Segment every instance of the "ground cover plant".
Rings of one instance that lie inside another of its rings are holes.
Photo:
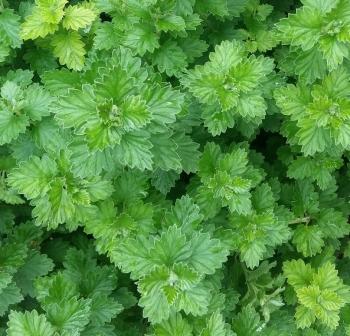
[[[350,140],[350,0],[59,0],[0,0],[0,335],[24,336],[350,336],[349,158]]]

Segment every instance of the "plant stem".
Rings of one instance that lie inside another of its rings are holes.
[[[309,217],[304,217],[302,218],[298,218],[289,222],[288,225],[290,225],[304,223],[308,224],[311,218]]]

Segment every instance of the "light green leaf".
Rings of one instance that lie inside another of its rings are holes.
[[[71,89],[67,95],[59,99],[56,106],[54,110],[56,119],[66,127],[73,127],[79,131],[85,124],[96,112],[96,104],[95,102],[96,98],[92,88],[90,85],[84,85],[81,90]]]
[[[257,336],[258,334],[258,330],[261,324],[259,315],[255,310],[254,308],[250,306],[245,306],[239,314],[235,316],[232,322],[233,330],[237,335],[238,336]]]
[[[132,49],[136,50],[139,55],[143,56],[147,52],[154,52],[155,49],[159,48],[159,37],[152,26],[145,23],[142,24],[134,25],[127,33],[124,40],[124,45]]]
[[[171,170],[180,171],[181,169],[181,165],[180,158],[177,152],[176,144],[171,138],[168,133],[159,133],[152,136],[150,140],[152,144],[152,147],[151,151],[153,155],[153,160],[155,165],[161,169],[165,171]]]
[[[168,303],[167,299],[164,293],[155,288],[146,295],[140,297],[139,304],[143,309],[143,316],[149,319],[150,322],[155,323],[159,323],[163,321],[168,319],[170,315],[170,307]]]
[[[42,16],[45,23],[46,22],[58,24],[61,20],[64,14],[64,8],[68,1],[69,0],[37,0],[36,3],[37,7],[34,9],[37,9],[39,13],[41,13]]]
[[[0,101],[0,145],[4,144],[9,143],[17,138],[20,134],[25,132],[30,123],[29,119],[27,115],[20,112],[20,110],[18,114],[15,114],[11,111],[7,109],[4,109]]]
[[[182,233],[181,229],[174,225],[170,227],[169,226],[168,230],[164,231],[160,238],[155,241],[154,246],[151,252],[151,258],[154,263],[160,265],[166,265],[170,266],[176,263],[181,262],[185,262],[191,255],[191,250],[189,245],[186,240],[186,236]]]
[[[305,7],[309,7],[320,11],[324,14],[328,13],[338,5],[340,1],[338,0],[303,0],[301,1]]]
[[[181,132],[176,132],[172,137],[177,147],[177,152],[180,158],[182,169],[188,174],[192,172],[196,172],[198,168],[200,153],[198,149],[199,148],[199,144],[193,141],[190,136],[185,134]]]
[[[179,16],[172,14],[161,16],[155,23],[158,30],[166,32],[171,31],[184,31],[186,27],[186,24],[184,20],[181,16]]]
[[[333,36],[329,36],[322,38],[320,42],[320,48],[323,53],[324,57],[326,60],[329,69],[332,70],[336,69],[339,65],[343,63],[344,58],[348,58],[349,54],[349,52],[348,45],[342,42],[335,40],[337,39]]]
[[[319,227],[315,225],[308,225],[310,226],[303,225],[299,225],[294,232],[293,240],[292,241],[295,245],[298,251],[298,252],[302,253],[305,257],[313,256],[321,252],[324,245],[323,234]]]
[[[41,13],[36,8],[31,15],[27,16],[25,21],[21,27],[21,31],[20,35],[23,40],[27,40],[31,39],[34,40],[40,37],[44,38],[48,35],[54,33],[58,28],[57,23],[46,22]]]
[[[221,245],[219,240],[215,239],[211,239],[209,234],[205,233],[196,233],[192,238],[190,242],[190,247],[191,255],[189,258],[188,262],[197,272],[207,274],[213,274],[215,270],[221,267],[223,263],[227,260],[228,252],[223,245]]]
[[[45,316],[38,314],[36,310],[21,312],[11,311],[9,318],[7,334],[9,336],[55,336],[57,335],[54,328],[52,326],[47,320]]]
[[[111,254],[112,261],[116,263],[125,273],[131,273],[131,278],[134,279],[140,278],[146,274],[155,266],[153,262],[150,258],[151,243],[143,236],[139,236],[134,239],[133,238],[125,239],[119,244]]]
[[[316,317],[313,311],[310,309],[304,306],[299,306],[296,308],[296,312],[295,315],[297,327],[303,329],[310,327],[315,321],[316,319]]]
[[[288,261],[284,262],[283,269],[284,273],[286,276],[289,284],[297,289],[302,287],[307,286],[311,283],[313,275],[313,271],[310,265],[311,264],[305,264],[303,260],[299,259],[297,260]]]
[[[222,72],[226,74],[234,67],[238,65],[246,55],[246,51],[244,47],[243,43],[236,41],[231,42],[229,41],[224,41],[220,44],[215,46],[215,52],[210,53],[209,58],[211,62],[210,65],[211,68],[220,73]]]
[[[57,174],[57,167],[55,162],[46,155],[41,158],[34,156],[29,160],[23,163],[16,168],[12,170],[8,177],[8,181],[9,185],[18,190],[19,192],[24,194],[27,198],[31,199],[35,198],[39,196],[43,196],[49,191],[51,182],[53,177]]]
[[[243,95],[245,94],[241,95],[238,101],[237,110],[240,115],[244,118],[248,118],[252,119],[257,117],[261,119],[263,119],[264,118],[267,107],[265,101],[263,97],[259,95]]]
[[[150,122],[152,117],[151,113],[149,109],[146,105],[146,102],[139,96],[130,96],[124,100],[120,107],[121,112],[121,120],[122,126],[125,130],[129,131],[135,129],[141,128]]]
[[[172,89],[172,87],[167,85],[153,85],[145,88],[142,94],[147,103],[148,108],[152,116],[152,122],[162,127],[167,124],[174,123],[176,119],[177,114],[181,113],[184,100],[184,94],[177,90]]]
[[[53,36],[51,43],[54,49],[53,50],[54,55],[59,58],[59,62],[63,65],[67,65],[68,68],[75,70],[82,70],[84,65],[85,57],[86,52],[84,48],[85,46],[81,39],[81,36],[75,31],[61,31]]]
[[[90,7],[86,4],[77,4],[79,5],[69,6],[65,9],[65,13],[62,22],[63,27],[67,29],[77,30],[85,27],[89,25],[95,20],[96,16],[95,12],[91,6]]]
[[[219,312],[214,312],[210,317],[207,322],[207,324],[206,328],[201,331],[200,336],[226,336],[226,330],[225,323],[223,317]]]
[[[130,133],[123,135],[123,136],[119,145],[116,146],[113,151],[116,157],[117,157],[121,164],[128,166],[132,168],[137,168],[141,170],[147,169],[151,171],[153,162],[153,156],[151,151],[152,145],[149,139],[148,133],[139,131],[137,132]]]
[[[192,336],[192,328],[190,324],[184,319],[182,318],[181,314],[177,313],[176,314],[172,314],[168,320],[164,321],[160,324],[156,325],[154,328],[154,335],[157,336],[179,336],[177,335],[186,336]]]
[[[164,223],[168,226],[176,225],[181,228],[184,233],[191,233],[195,229],[196,229],[203,219],[203,215],[200,212],[200,208],[194,203],[190,197],[186,195],[176,201],[175,205],[173,206],[171,210],[167,212],[164,218]]]
[[[42,119],[42,117],[49,115],[51,111],[50,106],[53,101],[53,99],[47,91],[45,91],[40,85],[34,84],[30,86],[25,91],[26,95],[23,108],[23,112],[30,117],[31,120],[37,121]]]
[[[11,47],[16,48],[20,46],[21,42],[21,40],[19,35],[20,31],[20,17],[11,9],[7,8],[2,10],[0,14],[0,36],[6,36],[10,43]]]
[[[184,291],[180,292],[176,300],[175,305],[178,310],[183,310],[187,314],[191,314],[195,316],[201,316],[206,314],[208,310],[208,306],[211,298],[211,294],[205,286],[201,282],[196,286],[191,288]]]
[[[107,50],[113,49],[118,43],[118,38],[115,32],[115,28],[112,22],[104,22],[99,25],[99,26],[96,31],[94,39],[94,44],[97,49],[100,50],[106,49]]]
[[[323,152],[327,146],[330,142],[330,137],[328,132],[323,128],[318,127],[312,119],[306,119],[299,123],[301,127],[297,133],[297,135],[299,138],[299,143],[302,147],[306,155],[312,155],[318,152]]]
[[[90,299],[81,299],[77,300],[74,296],[73,298],[64,300],[64,301],[49,304],[44,306],[47,316],[48,321],[59,331],[61,336],[70,336],[75,334],[79,334],[85,327],[89,322],[90,315],[91,303]]]

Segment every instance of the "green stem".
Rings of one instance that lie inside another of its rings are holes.
[[[304,217],[302,218],[298,218],[293,220],[288,223],[288,225],[300,224],[303,223],[307,224],[309,223],[311,218],[309,217]]]

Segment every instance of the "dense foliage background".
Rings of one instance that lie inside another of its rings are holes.
[[[102,0],[80,1],[56,0],[0,0],[0,335],[19,336],[291,336],[350,336],[349,152],[350,146],[350,0]]]

